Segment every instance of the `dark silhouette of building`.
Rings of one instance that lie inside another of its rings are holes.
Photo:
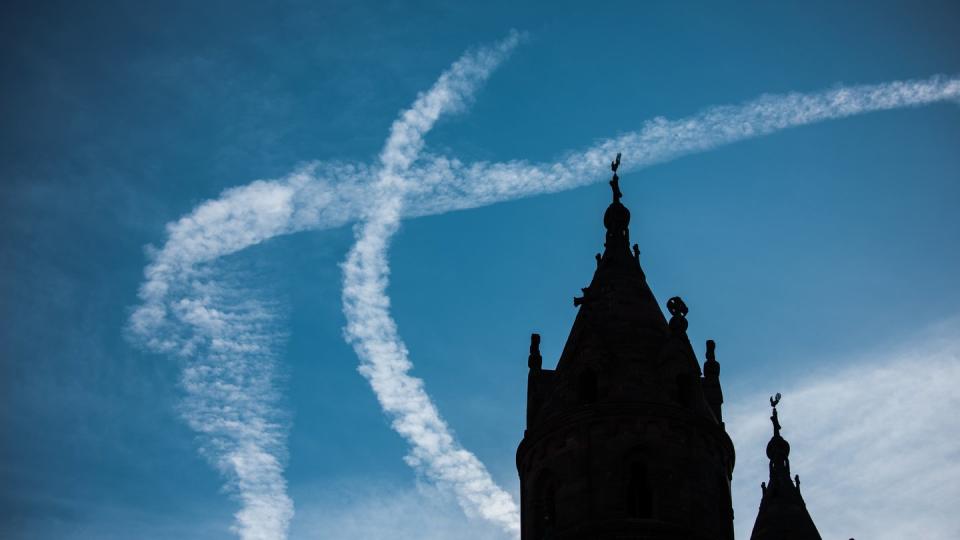
[[[621,203],[618,173],[620,154],[611,165],[613,200],[603,217],[607,237],[591,283],[573,303],[580,308],[555,370],[543,369],[539,335],[532,334],[528,364],[527,428],[516,452],[521,489],[522,540],[561,539],[627,539],[728,540],[734,537],[730,484],[735,460],[734,447],[722,420],[723,399],[713,341],[707,341],[703,371],[687,336],[687,307],[678,296],[666,302],[671,317],[668,323],[646,281],[640,262],[638,245],[629,246],[630,211]],[[787,492],[779,475],[787,457],[780,444],[772,441],[771,480],[757,524],[764,531],[774,531],[773,536],[754,531],[754,538],[819,539],[786,468],[786,482],[793,491],[783,499],[771,491]],[[776,522],[795,519],[793,501],[798,499],[813,535],[778,536]],[[782,441],[777,423],[774,440]]]
[[[821,538],[808,512],[800,491],[800,480],[798,474],[791,480],[789,459],[790,445],[780,434],[781,429],[776,408],[781,397],[779,393],[769,401],[773,410],[771,418],[774,433],[766,448],[766,453],[769,459],[769,483],[762,484],[762,496],[759,512],[751,536],[751,540],[820,540]]]

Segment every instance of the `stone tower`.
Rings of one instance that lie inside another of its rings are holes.
[[[543,369],[538,335],[532,335],[529,358],[527,428],[516,452],[521,488],[522,539],[615,539],[728,540],[733,538],[733,519],[730,490],[735,451],[721,419],[722,394],[713,342],[709,340],[703,374],[687,335],[687,308],[679,297],[671,298],[666,305],[672,316],[668,324],[647,282],[639,261],[639,248],[629,242],[630,211],[622,204],[617,173],[620,155],[613,163],[613,200],[603,216],[606,232],[605,251],[597,256],[597,267],[590,285],[573,302],[580,308],[555,370]]]
[[[769,459],[769,483],[761,483],[762,497],[758,514],[751,536],[751,540],[822,540],[820,535],[810,515],[800,492],[800,480],[798,475],[791,479],[789,459],[790,445],[780,434],[781,429],[776,408],[781,398],[780,393],[769,399],[773,410],[771,418],[774,433],[766,448],[766,453]]]

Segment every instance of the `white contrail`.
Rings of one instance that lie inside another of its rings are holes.
[[[584,151],[568,153],[555,163],[533,164],[523,161],[465,164],[455,159],[435,157],[411,171],[411,176],[418,179],[417,196],[411,196],[407,217],[443,213],[453,210],[483,206],[521,197],[566,190],[606,178],[610,157],[621,151],[625,157],[623,171],[637,170],[685,155],[768,134],[788,128],[871,112],[923,105],[960,98],[960,79],[938,76],[925,80],[899,81],[880,84],[843,87],[828,91],[806,94],[766,95],[741,105],[712,107],[694,116],[678,120],[656,118],[647,122],[641,130],[603,141]]]
[[[286,428],[275,385],[277,332],[276,309],[237,287],[223,284],[223,271],[212,264],[221,256],[316,221],[316,212],[330,217],[338,211],[337,197],[349,196],[349,182],[342,182],[337,190],[327,190],[309,175],[321,165],[290,175],[283,183],[257,182],[226,192],[221,199],[204,203],[191,214],[168,226],[168,240],[161,251],[154,253],[139,292],[142,303],[131,316],[130,329],[134,337],[154,351],[170,354],[182,362],[181,384],[186,393],[179,409],[190,427],[199,434],[200,451],[226,479],[226,490],[241,503],[233,529],[243,540],[275,540],[285,538],[294,512],[293,503],[287,494],[283,468],[286,452]],[[327,177],[356,177],[357,167],[329,165],[323,167]]]
[[[277,398],[274,382],[276,365],[274,352],[278,341],[276,308],[254,299],[253,295],[239,287],[225,285],[207,272],[194,272],[188,283],[178,284],[177,293],[182,298],[170,304],[172,326],[181,329],[184,337],[167,336],[166,341],[177,344],[174,352],[183,362],[181,381],[185,394],[180,410],[189,426],[200,435],[201,453],[227,478],[227,490],[242,503],[232,530],[245,540],[273,540],[284,538],[293,514],[293,503],[287,495],[283,470],[286,430],[281,412],[276,405]]]
[[[741,105],[713,107],[693,116],[678,120],[656,118],[645,123],[642,129],[609,139],[583,151],[567,153],[554,163],[533,164],[523,161],[466,164],[456,159],[439,156],[422,157],[404,176],[413,184],[403,211],[403,217],[429,215],[573,188],[605,178],[608,157],[619,151],[625,154],[624,171],[635,170],[685,155],[794,127],[871,112],[960,100],[960,78],[938,76],[927,79],[845,87],[823,92],[805,94],[767,95]],[[145,270],[145,281],[139,293],[143,304],[134,312],[133,325],[145,329],[161,324],[167,313],[168,288],[194,267],[286,233],[338,227],[359,219],[367,206],[369,167],[363,164],[313,162],[278,180],[260,180],[224,192],[219,198],[199,205],[194,211],[167,226],[168,239]],[[151,334],[156,346],[163,346],[163,340]]]
[[[204,435],[203,451],[224,474],[243,506],[237,517],[237,530],[243,538],[283,538],[293,511],[282,474],[285,439],[273,381],[275,328],[272,311],[217,283],[214,263],[221,257],[286,233],[335,227],[366,218],[344,270],[359,280],[345,279],[345,310],[364,325],[350,323],[347,333],[364,360],[362,370],[376,390],[385,409],[396,415],[395,428],[411,440],[420,440],[409,459],[420,463],[431,477],[458,487],[461,504],[481,506],[477,512],[515,532],[513,500],[488,495],[498,492],[487,476],[471,476],[484,469],[474,456],[447,438],[413,439],[420,428],[425,435],[449,432],[417,379],[405,375],[411,366],[388,313],[386,247],[401,218],[439,213],[576,187],[601,179],[610,156],[621,150],[627,158],[624,170],[634,170],[681,156],[796,126],[870,112],[960,99],[960,79],[944,77],[840,88],[820,93],[765,96],[738,106],[715,107],[683,120],[649,120],[641,130],[604,141],[584,151],[568,153],[555,163],[533,164],[523,161],[466,164],[443,156],[419,156],[426,131],[441,113],[460,106],[518,38],[514,35],[497,47],[468,54],[455,65],[395,123],[377,167],[345,163],[311,163],[278,180],[260,181],[225,191],[218,199],[206,202],[167,227],[166,243],[151,255],[139,293],[141,302],[129,319],[133,335],[151,349],[184,358],[183,384],[188,393],[183,413],[192,427]],[[421,409],[409,410],[393,392],[415,397]],[[368,359],[391,358],[390,370]],[[447,461],[452,454],[462,461]]]
[[[493,48],[469,53],[459,60],[392,125],[391,133],[381,154],[377,179],[368,190],[367,210],[364,223],[357,228],[357,240],[343,264],[344,283],[343,300],[347,324],[345,333],[361,360],[360,372],[368,379],[384,410],[393,417],[393,428],[413,446],[406,462],[422,471],[440,485],[451,488],[465,512],[491,520],[513,536],[519,536],[519,509],[510,495],[496,484],[482,463],[455,439],[425,390],[422,380],[410,375],[412,364],[389,311],[387,247],[400,222],[406,195],[415,183],[405,176],[423,148],[423,138],[442,114],[461,104],[517,44],[518,36],[514,34]]]

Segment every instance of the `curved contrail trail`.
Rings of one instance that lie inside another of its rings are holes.
[[[876,111],[923,105],[960,98],[960,79],[944,77],[844,87],[818,93],[769,95],[735,106],[714,107],[682,120],[652,119],[637,131],[609,139],[550,163],[533,164],[525,161],[464,163],[444,156],[421,155],[424,135],[441,114],[460,107],[519,38],[513,34],[501,43],[463,56],[394,125],[376,166],[336,162],[313,162],[278,180],[256,181],[227,191],[167,226],[167,242],[152,252],[139,293],[141,303],[129,318],[132,336],[150,349],[183,359],[184,415],[191,427],[202,435],[202,450],[227,479],[229,489],[242,501],[235,529],[245,539],[284,538],[294,510],[282,475],[286,433],[275,387],[275,345],[282,335],[274,308],[225,281],[215,262],[222,257],[282,234],[335,227],[362,219],[357,242],[344,264],[344,308],[349,320],[345,333],[361,358],[361,372],[370,382],[386,412],[394,418],[393,427],[414,445],[408,460],[437,481],[453,488],[463,508],[515,533],[519,526],[514,501],[493,483],[482,464],[454,440],[419,380],[407,374],[412,366],[388,311],[386,248],[401,219],[487,205],[506,200],[568,189],[599,180],[612,154],[623,151],[626,172],[791,127]]]
[[[514,34],[494,47],[467,54],[458,61],[392,125],[391,133],[380,156],[380,167],[375,181],[370,186],[364,222],[357,229],[357,240],[342,266],[344,278],[343,303],[347,322],[345,333],[361,360],[360,371],[370,382],[384,411],[393,417],[393,428],[411,444],[412,449],[406,460],[441,485],[452,489],[464,510],[490,520],[515,537],[519,537],[519,509],[510,495],[496,484],[483,464],[456,440],[425,390],[422,380],[410,375],[412,362],[389,311],[390,302],[386,292],[389,272],[387,253],[390,240],[399,227],[406,196],[417,183],[407,176],[409,168],[416,161],[423,146],[423,138],[440,116],[466,99],[517,44],[518,36]]]

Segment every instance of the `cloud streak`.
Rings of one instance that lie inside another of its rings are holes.
[[[435,156],[411,173],[420,180],[418,193],[409,206],[411,216],[426,215],[482,206],[522,197],[567,190],[597,181],[603,176],[612,155],[622,152],[625,157],[622,171],[629,172],[672,160],[682,156],[773,133],[785,129],[872,112],[919,106],[960,98],[960,79],[937,76],[926,80],[898,81],[880,84],[843,87],[824,92],[804,94],[766,95],[741,105],[712,107],[694,116],[678,120],[670,120],[660,117],[647,121],[641,130],[605,140],[586,150],[568,153],[553,163],[535,164],[524,161],[463,163],[456,159]]]
[[[784,437],[791,443],[791,471],[800,474],[805,501],[824,538],[863,538],[897,540],[907,538],[942,540],[960,537],[960,520],[956,519],[952,503],[960,499],[960,463],[957,459],[956,433],[960,432],[960,419],[953,413],[960,405],[960,398],[953,387],[960,376],[960,320],[954,319],[894,350],[879,350],[861,358],[835,363],[840,366],[792,381],[781,381],[781,386],[736,401],[727,411],[727,425],[737,449],[737,467],[733,483],[737,537],[748,538],[760,502],[760,481],[766,481],[767,463],[764,449],[772,433],[766,397],[779,390],[784,396],[779,408]]]
[[[386,293],[389,271],[387,252],[390,240],[399,226],[406,197],[417,183],[405,176],[418,157],[424,143],[423,138],[443,113],[457,109],[517,44],[518,36],[514,34],[494,47],[469,53],[459,60],[393,124],[390,135],[381,154],[377,178],[369,190],[369,210],[362,225],[357,228],[357,240],[343,264],[343,301],[347,324],[345,333],[361,360],[360,372],[368,379],[382,407],[393,419],[392,427],[412,445],[406,461],[442,486],[451,488],[465,512],[487,519],[519,538],[519,509],[511,496],[496,484],[483,464],[457,441],[426,392],[422,380],[411,375],[412,362],[389,311],[390,301]]]
[[[198,433],[201,452],[227,480],[226,489],[242,503],[232,530],[245,540],[267,540],[285,537],[293,512],[293,502],[286,493],[286,484],[283,474],[286,432],[284,416],[276,404],[279,399],[275,388],[276,368],[276,350],[282,338],[274,306],[256,299],[256,292],[245,290],[223,276],[197,271],[187,284],[179,284],[177,290],[182,297],[170,305],[172,325],[181,329],[182,337],[166,340],[177,344],[174,353],[184,363],[180,383],[186,393],[180,407],[181,414],[192,429]]]
[[[350,484],[327,484],[298,499],[298,515],[291,529],[291,538],[317,538],[316,531],[324,531],[323,537],[341,539],[388,540],[405,539],[428,540],[506,540],[509,535],[488,522],[464,523],[463,513],[451,492],[423,481],[403,486],[385,484],[377,478],[351,478]]]
[[[393,427],[414,445],[407,460],[439,483],[452,487],[464,508],[513,532],[519,529],[516,507],[509,495],[495,485],[480,461],[456,442],[424,390],[422,381],[409,375],[412,365],[389,312],[387,246],[401,219],[487,205],[506,200],[569,189],[599,180],[612,154],[625,153],[625,172],[795,126],[871,112],[960,99],[960,79],[945,77],[840,88],[819,93],[764,96],[741,105],[714,107],[682,120],[652,119],[637,131],[606,140],[584,150],[566,153],[554,163],[530,163],[525,161],[464,163],[452,157],[424,154],[424,136],[441,115],[465,108],[477,87],[515,45],[520,36],[514,34],[493,47],[472,51],[459,60],[395,122],[376,165],[314,161],[277,180],[260,180],[227,191],[167,226],[165,244],[150,251],[137,306],[130,317],[131,336],[151,350],[172,355],[183,362],[184,417],[201,438],[201,450],[226,478],[228,489],[242,502],[235,527],[242,539],[284,538],[294,511],[283,477],[286,432],[276,387],[276,349],[282,338],[275,308],[221,276],[218,259],[275,237],[300,231],[332,228],[358,221],[357,242],[344,264],[344,308],[349,320],[345,333],[361,358],[361,373],[368,378],[385,410],[394,418]]]
[[[825,92],[766,95],[740,105],[713,107],[693,116],[677,120],[653,118],[639,130],[606,140],[584,150],[567,152],[555,162],[535,164],[524,161],[465,163],[447,156],[421,156],[402,176],[412,184],[402,211],[404,218],[442,213],[573,188],[601,180],[610,155],[622,151],[627,158],[622,170],[633,171],[690,154],[795,127],[879,111],[960,100],[960,78],[936,76],[932,78],[836,88]],[[281,179],[257,181],[224,191],[219,198],[206,202],[167,227],[167,240],[161,249],[153,251],[139,295],[143,304],[133,314],[131,326],[160,349],[167,345],[150,330],[163,325],[171,286],[194,268],[283,234],[339,227],[362,218],[368,206],[369,178],[375,178],[370,166],[361,163],[315,162],[301,167]]]

